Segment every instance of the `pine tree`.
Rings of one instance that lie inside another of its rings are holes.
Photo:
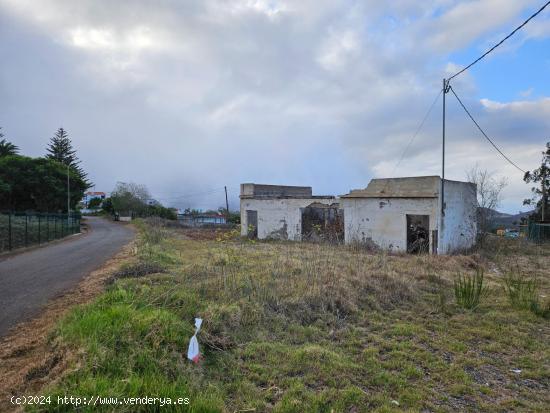
[[[48,146],[46,149],[48,153],[46,157],[57,161],[69,166],[74,167],[78,165],[79,161],[76,155],[76,150],[73,149],[71,141],[66,130],[59,128],[54,136],[52,137]]]
[[[17,146],[10,142],[4,139],[1,139],[5,136],[0,132],[0,157],[15,155],[18,153],[19,149]]]
[[[524,200],[524,205],[536,205],[537,212],[531,217],[538,220],[547,221],[550,215],[548,201],[550,190],[550,141],[546,143],[546,147],[542,154],[541,166],[533,171],[528,171],[525,173],[524,180],[527,183],[535,183],[538,185],[531,189],[533,196],[532,198]]]
[[[79,165],[80,161],[76,155],[76,150],[73,148],[72,143],[66,130],[60,127],[51,139],[49,144],[46,149],[47,153],[45,158],[55,160],[68,166],[75,170],[81,179],[90,187],[93,185],[87,180],[87,175]]]

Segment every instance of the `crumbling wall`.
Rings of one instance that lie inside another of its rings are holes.
[[[241,196],[255,198],[281,198],[285,197],[302,198],[312,198],[312,188],[307,186],[296,186],[272,185],[248,183],[241,184]]]
[[[246,210],[257,210],[258,216],[257,235],[259,239],[271,239],[294,240],[298,241],[302,239],[301,233],[302,229],[301,210],[314,202],[318,202],[324,204],[331,204],[335,200],[329,198],[325,199],[313,198],[298,199],[294,198],[272,199],[261,199],[245,198],[241,200],[241,235],[246,236],[248,232],[247,214]]]
[[[444,254],[461,251],[471,247],[475,244],[477,229],[477,207],[476,186],[470,183],[446,180],[444,186],[445,194],[444,198],[445,206],[445,212],[443,229],[440,236],[439,254]]]
[[[344,214],[338,203],[326,204],[316,202],[309,205],[301,210],[302,227],[301,231],[303,240],[318,242],[342,243],[344,239]]]
[[[407,215],[429,215],[430,245],[432,241],[432,231],[437,229],[437,209],[438,203],[437,198],[341,198],[340,203],[344,210],[345,228],[345,243],[357,242],[366,243],[388,250],[407,252]]]

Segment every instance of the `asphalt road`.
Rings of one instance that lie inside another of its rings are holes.
[[[9,329],[18,323],[37,315],[49,300],[62,293],[75,287],[79,281],[92,271],[102,266],[103,263],[113,256],[127,243],[133,238],[133,231],[126,226],[100,218],[88,217],[87,221],[90,231],[86,234],[69,237],[63,241],[15,255],[4,259],[0,258],[0,336],[5,335]]]

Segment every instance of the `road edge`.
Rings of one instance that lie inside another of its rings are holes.
[[[0,411],[24,411],[21,407],[11,404],[10,399],[12,395],[38,395],[42,388],[58,381],[70,366],[75,357],[71,350],[49,339],[54,326],[76,306],[86,304],[90,302],[105,290],[107,280],[116,269],[133,258],[135,254],[135,238],[128,243],[114,256],[109,259],[98,269],[85,276],[75,288],[65,292],[49,302],[38,317],[20,323],[10,330],[6,336],[0,338]]]

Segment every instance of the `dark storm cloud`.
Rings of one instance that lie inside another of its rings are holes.
[[[39,155],[58,126],[68,129],[97,190],[109,191],[118,180],[145,183],[155,196],[174,206],[216,207],[224,203],[221,187],[228,185],[234,208],[240,181],[312,185],[317,193],[343,193],[353,187],[365,186],[373,175],[439,174],[440,109],[438,105],[397,171],[393,168],[440,86],[438,79],[455,68],[447,59],[444,44],[459,48],[502,25],[522,9],[514,2],[498,2],[499,10],[466,33],[456,21],[495,5],[493,0],[457,4],[446,0],[422,2],[395,1],[388,7],[377,1],[338,4],[330,1],[136,1],[132,2],[0,0],[0,52],[4,58],[0,71],[0,126],[28,154]],[[548,129],[547,100],[498,104],[469,98],[467,102],[486,127],[498,135],[503,146],[528,166],[538,159],[541,130]],[[463,180],[465,168],[480,159],[486,166],[503,174],[514,173],[496,157],[462,116],[450,109],[449,121],[455,126],[450,136],[449,177]],[[456,82],[456,88],[468,97],[476,94],[475,80],[468,75]],[[508,204],[526,191],[520,182],[509,187]],[[458,44],[446,40],[459,37]]]

